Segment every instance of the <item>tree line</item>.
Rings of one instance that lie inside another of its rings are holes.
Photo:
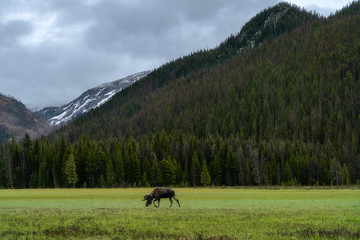
[[[325,144],[318,144],[276,140],[257,142],[254,137],[248,141],[241,140],[239,136],[224,139],[219,136],[209,136],[203,139],[199,139],[193,135],[180,132],[173,132],[169,133],[163,131],[159,133],[139,138],[131,137],[119,140],[113,139],[94,141],[84,134],[78,142],[73,144],[66,142],[64,136],[51,144],[47,138],[33,140],[27,135],[18,143],[14,140],[2,145],[0,155],[0,188],[28,188],[97,187],[174,186],[240,186],[279,185],[340,185],[359,184],[360,179],[353,162],[351,158],[357,156],[349,156],[338,146],[329,142]]]

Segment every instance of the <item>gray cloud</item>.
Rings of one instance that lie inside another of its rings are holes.
[[[10,21],[4,24],[5,23],[0,23],[0,48],[10,48],[17,44],[18,38],[19,38],[31,32],[31,26],[28,22],[17,20],[13,21]]]
[[[278,0],[205,0],[185,0],[181,1],[173,0],[76,0],[58,0],[10,1],[4,0],[0,13],[0,75],[1,93],[13,95],[31,108],[65,104],[74,99],[84,91],[101,83],[115,80],[136,72],[155,68],[166,62],[198,50],[215,47],[233,33],[238,33],[245,22],[262,10],[279,2]]]

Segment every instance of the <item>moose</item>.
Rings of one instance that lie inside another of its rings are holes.
[[[178,204],[180,208],[180,204],[179,201],[175,196],[175,191],[171,188],[163,188],[157,187],[153,189],[153,191],[149,194],[151,195],[145,195],[143,199],[143,201],[147,201],[145,206],[147,207],[151,205],[153,201],[155,207],[158,207],[160,206],[160,199],[163,198],[169,198],[170,202],[170,207],[171,207],[173,203],[173,198]],[[158,201],[158,205],[156,206],[155,201]]]

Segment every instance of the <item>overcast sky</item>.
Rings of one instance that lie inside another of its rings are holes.
[[[110,0],[0,0],[0,92],[14,97],[33,110],[48,106],[59,106],[67,103],[79,96],[84,91],[103,83],[119,79],[133,73],[156,68],[164,63],[198,50],[215,47],[233,33],[238,33],[243,25],[259,12],[280,2],[276,0]],[[340,9],[351,1],[335,0],[292,0],[291,3],[319,13],[326,16]]]

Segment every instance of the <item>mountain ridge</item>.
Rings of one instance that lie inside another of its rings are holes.
[[[0,143],[6,140],[8,140],[13,136],[17,139],[19,139],[27,133],[33,138],[39,137],[46,134],[50,132],[51,128],[44,120],[33,113],[27,109],[25,105],[11,97],[0,94]]]
[[[89,111],[102,105],[103,104],[116,94],[140,79],[146,76],[150,71],[142,71],[144,72],[135,73],[121,79],[99,85],[93,88],[89,89],[83,93],[78,97],[69,103],[64,105],[60,107],[46,107],[36,112],[35,113],[49,122],[50,125],[56,127],[66,124],[70,122],[74,119]]]

